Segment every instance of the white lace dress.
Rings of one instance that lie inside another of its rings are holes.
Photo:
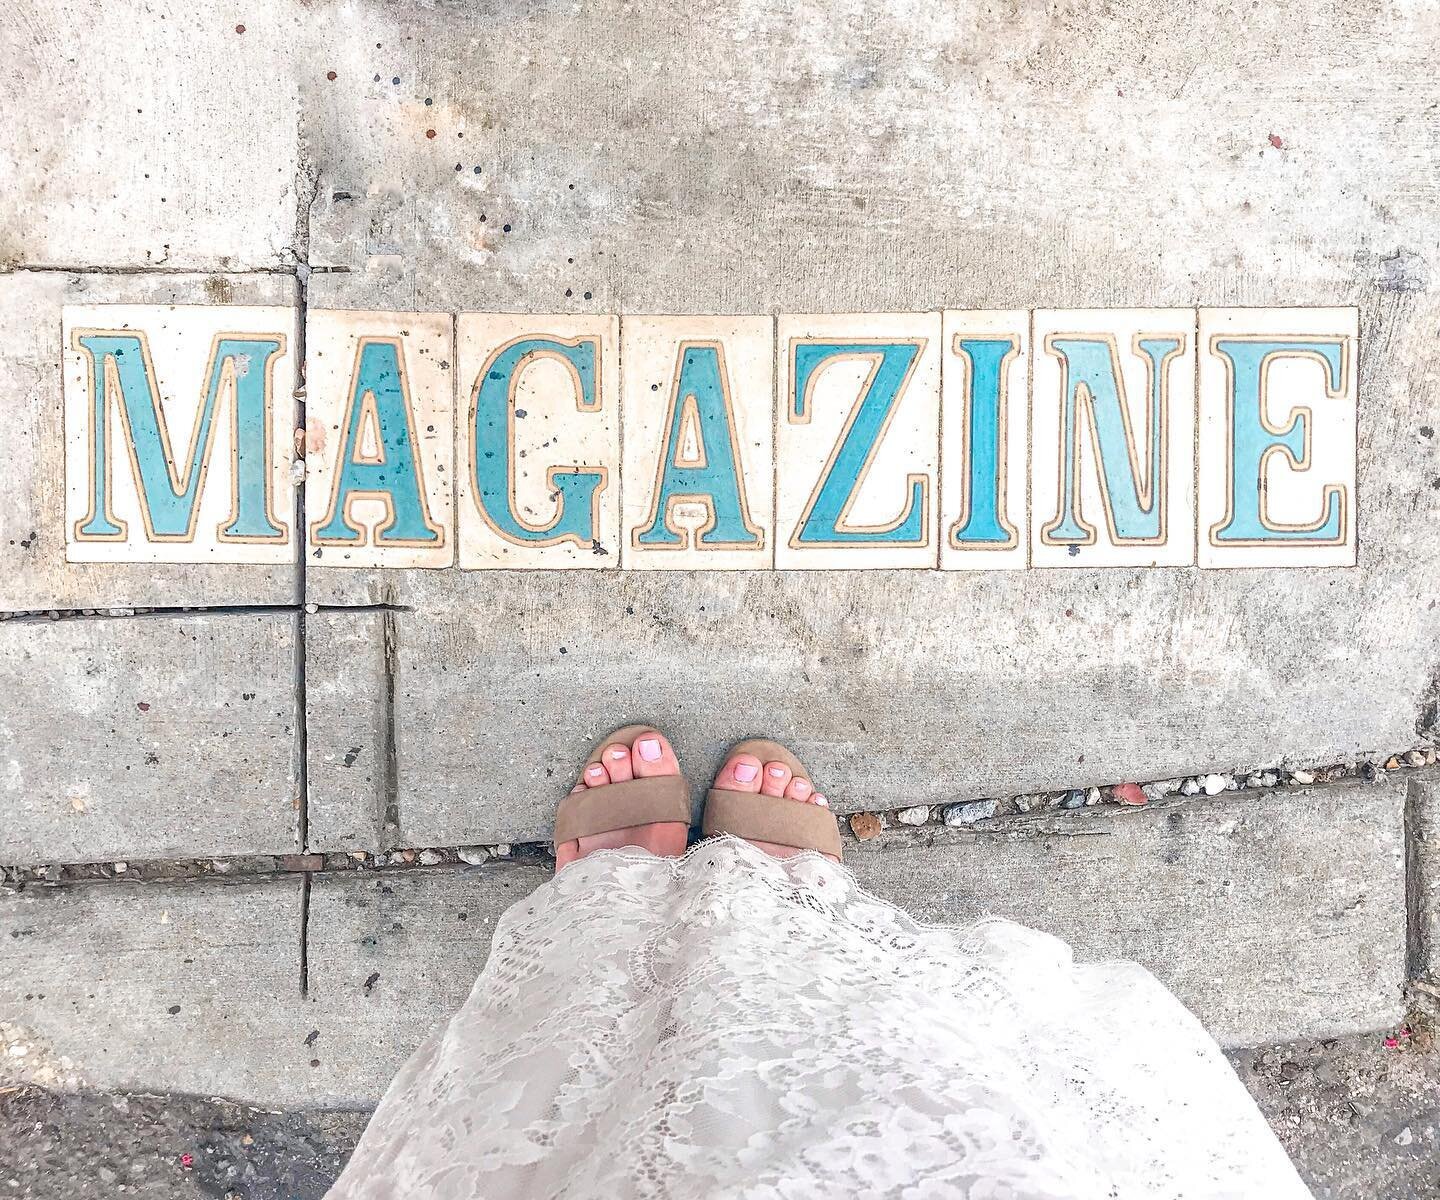
[[[1184,1007],[1144,969],[1131,963],[1077,964],[1063,941],[1009,922],[987,919],[965,928],[928,927],[862,891],[848,871],[810,853],[781,861],[729,838],[700,843],[682,859],[657,858],[637,850],[591,854],[512,907],[499,923],[490,959],[463,1008],[416,1052],[392,1083],[330,1200],[586,1197],[965,1198],[1233,1198],[1287,1200],[1310,1195],[1214,1042]]]

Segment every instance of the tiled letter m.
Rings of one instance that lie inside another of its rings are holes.
[[[219,541],[257,543],[286,542],[289,529],[275,518],[271,489],[271,376],[274,362],[285,350],[283,334],[220,334],[213,338],[188,451],[182,461],[174,452],[146,336],[139,332],[75,330],[71,347],[83,355],[88,374],[88,510],[72,530],[76,541],[119,542],[127,540],[128,525],[113,513],[111,431],[118,426],[134,479],[147,538],[151,542],[194,542],[200,505],[222,409],[228,410],[232,423],[229,515],[215,532]],[[112,406],[119,420],[115,427],[108,418]]]

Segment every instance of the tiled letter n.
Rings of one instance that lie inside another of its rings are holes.
[[[1186,309],[1038,311],[1035,316],[1031,427],[1032,565],[1044,567],[1182,566],[1195,560],[1194,489],[1195,310]]]

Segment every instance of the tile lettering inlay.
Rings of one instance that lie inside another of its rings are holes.
[[[73,562],[216,562],[278,564],[295,561],[293,458],[295,415],[295,310],[287,307],[179,305],[173,306],[67,306],[62,314],[66,453],[66,560]]]
[[[77,305],[64,308],[62,328],[66,540],[49,551],[72,562],[289,564],[303,556],[308,569],[930,570],[1352,567],[1358,559],[1358,310],[1353,307],[973,310],[830,315],[600,315],[309,311],[304,398],[296,396],[297,313],[293,308],[213,305]]]

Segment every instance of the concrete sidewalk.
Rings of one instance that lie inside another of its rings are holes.
[[[488,10],[336,0],[267,0],[196,7],[173,0],[23,0],[0,20],[0,46],[28,86],[0,132],[0,403],[7,455],[0,481],[0,937],[0,1084],[198,1092],[287,1107],[372,1104],[394,1066],[465,994],[505,905],[544,882],[550,813],[592,740],[626,719],[659,721],[700,786],[734,737],[764,731],[795,746],[843,814],[885,813],[884,830],[849,855],[866,886],[936,921],[997,912],[1065,935],[1084,956],[1134,956],[1152,967],[1229,1046],[1391,1031],[1440,984],[1440,878],[1435,865],[1440,684],[1440,185],[1433,85],[1440,19],[1423,7],[1302,0],[1249,11],[1148,0],[974,9],[927,0],[899,8],[642,3]],[[1358,565],[1348,569],[738,573],[355,570],[311,560],[269,566],[66,562],[61,309],[105,302],[293,307],[297,349],[311,310],[764,313],[966,308],[1352,305],[1360,309]],[[1191,792],[1121,808],[1110,787],[1183,779]],[[946,828],[948,805],[994,800],[997,817]]]

